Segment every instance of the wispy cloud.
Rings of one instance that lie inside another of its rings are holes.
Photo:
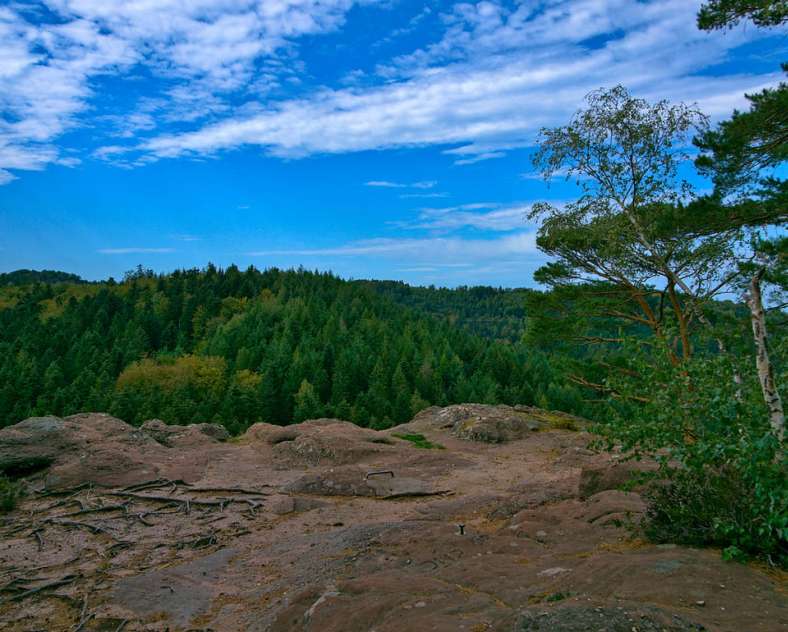
[[[171,238],[181,241],[188,242],[192,242],[201,241],[203,238],[199,236],[190,234],[174,234]]]
[[[449,197],[449,193],[445,192],[431,192],[427,193],[405,193],[398,195],[402,199],[414,199],[419,198],[423,199],[436,198],[444,198]]]
[[[403,183],[384,180],[373,180],[365,182],[365,186],[371,187],[388,188],[401,188],[424,189],[431,189],[437,185],[437,181],[421,181],[410,183]]]
[[[468,228],[484,231],[502,232],[520,230],[529,225],[526,216],[533,203],[521,203],[513,205],[504,205],[499,203],[483,202],[440,208],[425,208],[421,209],[417,218],[411,221],[391,222],[400,228],[426,230],[437,232],[448,232]]]
[[[475,260],[506,257],[514,255],[529,255],[537,252],[534,233],[525,231],[515,234],[489,239],[469,239],[457,237],[445,238],[378,238],[353,242],[334,247],[306,249],[265,250],[246,253],[250,256],[261,257],[350,257],[379,256],[397,259],[407,258],[408,260],[437,261],[466,264]]]
[[[469,165],[492,159],[504,157],[507,153],[500,151],[494,151],[492,152],[483,152],[469,158],[457,159],[454,164],[457,165]]]
[[[328,32],[341,26],[348,11],[357,3],[370,4],[378,0],[196,0],[189,2],[174,0],[107,2],[100,0],[43,0],[0,5],[0,109],[9,115],[0,119],[0,169],[39,169],[56,160],[59,152],[54,140],[65,131],[78,125],[80,115],[88,109],[95,94],[92,82],[99,75],[124,73],[140,65],[167,85],[155,101],[143,101],[137,110],[91,121],[108,125],[113,136],[130,139],[155,128],[154,110],[160,120],[195,121],[204,116],[228,110],[226,96],[241,89],[253,91],[261,75],[268,74],[271,82],[290,75],[299,64],[296,58],[284,65],[281,58],[293,58],[293,43],[302,36]],[[51,19],[39,20],[46,13]]]
[[[538,128],[567,120],[588,91],[611,83],[611,76],[643,97],[696,101],[712,115],[722,115],[743,102],[743,92],[779,81],[779,74],[715,76],[698,72],[724,59],[728,50],[759,34],[737,30],[719,38],[698,32],[693,21],[697,6],[684,0],[645,3],[628,0],[557,0],[541,13],[524,4],[513,12],[494,2],[459,5],[442,40],[434,46],[395,61],[387,83],[362,88],[326,89],[305,97],[271,103],[253,116],[235,117],[186,133],[161,135],[142,143],[139,149],[160,158],[196,154],[210,154],[244,145],[260,145],[273,155],[288,157],[436,144],[456,144],[457,163],[466,164],[500,156],[505,149],[530,145]],[[583,43],[599,36],[610,40],[596,49]]]
[[[532,144],[537,129],[567,120],[589,90],[621,81],[641,97],[696,101],[711,115],[722,116],[745,103],[743,95],[780,81],[780,73],[715,75],[704,71],[724,61],[731,50],[764,35],[757,29],[735,29],[719,37],[697,31],[694,21],[697,3],[684,0],[552,0],[545,3],[488,1],[454,3],[438,20],[426,12],[415,16],[410,28],[426,18],[438,25],[431,43],[380,64],[365,85],[321,84],[321,88],[285,90],[312,76],[298,55],[299,38],[339,30],[353,6],[364,4],[390,5],[384,0],[176,0],[107,2],[102,0],[43,0],[0,6],[0,110],[8,114],[0,120],[0,170],[42,169],[60,158],[59,138],[68,130],[84,124],[105,126],[95,132],[102,145],[93,156],[130,168],[167,158],[205,156],[252,145],[281,157],[438,145],[461,166],[501,157],[507,150]],[[152,78],[150,92],[122,111],[94,116],[97,77],[126,76],[142,71]],[[45,7],[53,19],[37,22],[33,16]]]
[[[142,254],[167,254],[176,252],[176,250],[172,248],[161,248],[139,247],[125,247],[121,248],[102,248],[97,251],[99,254],[110,255]]]

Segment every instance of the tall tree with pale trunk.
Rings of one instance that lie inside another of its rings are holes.
[[[590,288],[601,281],[615,288],[619,300],[625,296],[631,310],[616,309],[618,317],[649,327],[675,366],[693,356],[692,332],[699,324],[709,325],[702,305],[724,291],[738,272],[732,264],[737,230],[689,236],[676,219],[683,214],[686,202],[694,198],[691,186],[679,177],[679,166],[689,160],[692,136],[708,129],[705,116],[694,106],[661,102],[652,104],[632,96],[622,85],[611,89],[594,91],[586,98],[586,107],[577,113],[567,126],[542,130],[534,163],[547,179],[560,172],[575,180],[582,193],[577,200],[561,206],[544,203],[534,204],[530,217],[540,222],[537,243],[540,249],[559,260],[539,271],[540,280],[551,286],[579,282]],[[725,351],[723,340],[718,340],[720,351]]]

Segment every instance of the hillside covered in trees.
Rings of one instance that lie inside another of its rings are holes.
[[[72,284],[37,283],[7,288],[0,294],[0,421],[5,426],[33,415],[63,414],[102,409],[135,423],[157,417],[174,424],[216,420],[235,433],[258,421],[283,424],[322,416],[334,416],[378,428],[403,422],[428,405],[466,402],[532,404],[590,416],[590,406],[583,401],[583,389],[567,381],[561,357],[550,359],[542,352],[516,341],[522,328],[523,305],[518,293],[488,289],[439,290],[373,282],[348,282],[331,275],[301,271],[218,269],[212,266],[202,270],[184,270],[160,277],[139,269],[120,283]]]

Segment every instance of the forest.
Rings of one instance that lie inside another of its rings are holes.
[[[583,400],[583,388],[561,379],[561,359],[524,345],[516,336],[523,327],[523,295],[490,288],[450,290],[410,288],[401,284],[344,281],[328,273],[207,267],[203,270],[184,270],[161,276],[139,268],[120,282],[86,284],[39,282],[8,286],[0,294],[0,408],[0,423],[7,426],[32,415],[65,415],[87,410],[104,410],[135,423],[158,417],[170,423],[217,421],[236,434],[258,421],[281,424],[324,416],[348,419],[362,425],[382,428],[407,421],[423,407],[469,401],[537,405],[590,415],[592,410]],[[481,329],[488,337],[471,333]]]

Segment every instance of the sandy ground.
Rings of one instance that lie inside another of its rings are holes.
[[[625,467],[587,449],[589,434],[555,427],[576,424],[513,409],[472,406],[428,410],[407,426],[380,433],[325,419],[283,428],[257,424],[242,438],[229,441],[209,427],[164,428],[154,423],[139,431],[102,414],[32,420],[0,432],[0,462],[37,456],[47,463],[24,472],[31,490],[17,510],[0,518],[0,630],[219,630],[346,632],[532,630],[629,632],[702,630],[743,632],[788,630],[784,575],[758,566],[723,562],[718,551],[645,543],[625,527],[645,510],[639,494],[618,490]],[[444,449],[422,449],[394,435],[419,432]]]

